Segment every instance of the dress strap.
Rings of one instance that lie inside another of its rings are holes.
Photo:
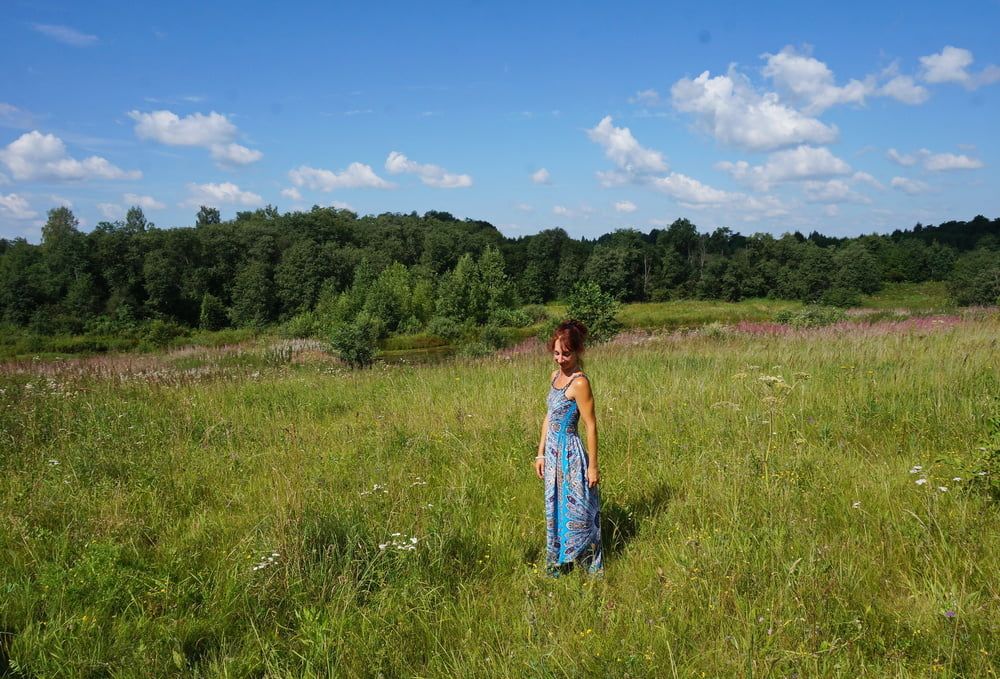
[[[562,388],[558,388],[559,391],[565,391],[573,382],[577,377],[586,377],[585,373],[581,371],[571,376],[570,380]],[[554,387],[555,381],[558,377],[558,373],[555,379],[553,379],[552,383],[553,389]]]

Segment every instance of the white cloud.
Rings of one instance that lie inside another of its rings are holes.
[[[927,89],[916,83],[913,77],[904,75],[896,75],[877,89],[876,94],[892,98],[906,104],[915,105],[925,102],[929,97],[929,93]]]
[[[0,151],[0,160],[10,171],[15,180],[75,180],[98,179],[138,179],[143,175],[139,170],[125,171],[101,157],[93,156],[80,160],[70,157],[62,140],[51,134],[42,134],[36,130],[22,135],[16,140]]]
[[[839,179],[833,179],[826,181],[818,181],[812,180],[804,182],[803,189],[807,201],[817,203],[856,203],[869,204],[873,201],[868,197],[855,191],[846,181]]]
[[[532,182],[536,184],[546,185],[551,183],[551,177],[549,171],[545,168],[541,168],[532,174],[531,177]]]
[[[282,196],[294,201],[300,201],[302,198],[302,194],[298,189],[294,187],[290,187],[282,190],[281,193]]]
[[[734,201],[742,195],[728,192],[711,187],[680,173],[673,172],[665,177],[652,177],[649,182],[652,187],[674,198],[683,205],[718,205]]]
[[[58,42],[75,47],[87,47],[95,45],[99,42],[99,38],[94,35],[84,33],[70,27],[60,25],[38,24],[33,24],[34,30]]]
[[[941,83],[954,82],[962,85],[967,89],[972,90],[985,85],[1000,81],[1000,67],[991,64],[978,73],[972,74],[967,69],[975,60],[970,50],[946,45],[941,52],[925,56],[919,58],[922,66],[921,78],[929,83]]]
[[[33,118],[31,114],[11,104],[0,102],[0,126],[9,127],[19,129],[30,129],[33,125]]]
[[[854,182],[861,183],[865,183],[879,190],[884,190],[885,187],[874,177],[870,173],[859,171],[853,174],[851,178]]]
[[[943,153],[939,154],[932,154],[926,157],[924,163],[925,170],[934,171],[942,171],[962,169],[977,169],[984,166],[983,161],[964,155],[960,155],[948,153]]]
[[[621,169],[629,173],[644,172],[667,171],[667,166],[660,152],[642,147],[632,135],[628,128],[618,128],[613,126],[612,116],[605,116],[595,127],[587,131],[589,138],[604,147],[606,156],[610,159]]]
[[[159,110],[146,113],[134,110],[127,114],[136,122],[134,130],[137,137],[151,140],[170,146],[187,146],[209,148],[212,159],[222,166],[248,165],[262,159],[263,153],[235,143],[239,130],[226,116],[213,111],[208,114],[196,113],[181,118],[170,110]]]
[[[765,54],[761,56],[767,60],[763,71],[764,75],[772,79],[779,90],[786,92],[795,100],[804,106],[803,111],[809,114],[817,114],[832,106],[839,104],[863,104],[867,95],[874,91],[874,78],[869,77],[864,82],[854,79],[842,86],[836,86],[833,73],[826,64],[807,54],[800,54],[791,46],[787,46],[777,54]]]
[[[640,104],[650,106],[654,106],[660,104],[660,95],[655,89],[647,89],[637,92],[634,96],[629,98],[628,102],[632,104]]]
[[[630,201],[625,200],[616,202],[614,206],[616,211],[620,213],[630,213],[634,212],[638,209],[636,205]]]
[[[403,154],[396,151],[391,151],[385,162],[385,169],[392,174],[408,173],[418,175],[423,183],[428,186],[448,189],[470,187],[473,183],[471,176],[464,174],[454,174],[437,165],[418,163],[409,159]]]
[[[214,144],[210,148],[212,158],[221,164],[228,165],[247,165],[256,162],[262,158],[262,152],[245,147],[235,143],[227,144]]]
[[[38,213],[31,209],[30,205],[24,197],[14,193],[6,195],[0,194],[0,215],[5,215],[11,218],[20,220],[25,219],[31,219],[37,217]]]
[[[824,214],[828,217],[835,217],[839,215],[839,207],[834,204],[829,204],[824,206],[823,210]]]
[[[238,132],[237,128],[223,115],[212,111],[207,115],[196,113],[181,118],[169,110],[161,110],[145,113],[134,110],[128,113],[129,117],[136,121],[135,132],[140,139],[150,139],[166,145],[209,147],[216,144],[226,144],[235,139]]]
[[[886,154],[888,158],[897,164],[905,167],[914,166],[918,161],[916,154],[903,154],[899,152],[894,148],[889,148]]]
[[[96,204],[96,207],[102,216],[106,219],[112,220],[119,219],[124,216],[125,210],[123,206],[118,204],[103,202]]]
[[[698,125],[722,143],[754,151],[769,150],[801,143],[825,144],[834,141],[838,134],[838,130],[781,103],[776,93],[758,93],[744,76],[731,67],[727,75],[711,77],[707,70],[694,79],[682,78],[671,87],[672,103],[676,110],[695,115]]]
[[[369,165],[355,162],[349,165],[346,170],[338,173],[329,170],[309,167],[304,165],[289,171],[289,178],[296,187],[305,187],[326,192],[336,189],[351,188],[375,188],[386,189],[391,188],[395,185],[377,176]]]
[[[332,201],[329,206],[341,210],[347,210],[353,212],[357,212],[349,203],[338,201]]]
[[[180,205],[194,208],[202,205],[211,206],[217,206],[221,204],[231,204],[252,207],[262,205],[264,201],[260,195],[247,191],[241,190],[236,184],[229,182],[222,183],[209,183],[201,184],[189,183],[187,187],[189,192],[189,198]]]
[[[572,216],[572,212],[566,207],[561,205],[555,205],[552,210],[553,214],[567,217]]]
[[[905,167],[910,167],[921,161],[925,170],[932,171],[943,171],[965,169],[977,169],[983,167],[984,163],[980,160],[963,154],[941,153],[934,153],[924,147],[911,154],[903,154],[891,147],[887,152],[887,157],[894,162]]]
[[[928,192],[931,188],[925,183],[920,181],[897,176],[892,178],[890,185],[894,188],[898,189],[910,195],[914,195]]]
[[[515,204],[515,208],[520,211],[529,213],[534,211],[534,207],[532,205],[521,202]]]
[[[130,205],[137,205],[145,210],[157,210],[164,209],[166,205],[150,196],[131,193],[125,193],[123,196],[123,201]]]
[[[725,161],[715,164],[717,169],[727,172],[737,180],[760,190],[767,190],[772,184],[791,181],[826,178],[851,173],[851,168],[847,163],[830,152],[827,148],[802,145],[797,148],[771,153],[764,165],[752,166],[745,161],[730,162]]]

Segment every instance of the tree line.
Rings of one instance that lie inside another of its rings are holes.
[[[523,306],[564,299],[579,282],[590,282],[620,302],[698,298],[736,301],[760,296],[850,306],[889,282],[946,281],[957,304],[996,304],[1000,291],[1000,220],[983,217],[845,239],[802,233],[742,235],[724,227],[703,234],[688,219],[678,219],[666,229],[620,229],[593,239],[573,239],[561,227],[510,239],[486,221],[457,219],[445,211],[360,216],[348,210],[321,207],[283,214],[270,206],[222,221],[217,209],[202,206],[194,226],[162,229],[148,221],[140,207],[131,207],[123,221],[102,222],[85,234],[68,207],[50,209],[40,244],[0,238],[0,321],[39,333],[113,333],[153,320],[189,327],[264,326],[278,322],[324,323],[327,327],[355,327],[378,336],[425,331],[445,336],[463,324],[519,325],[525,323]]]

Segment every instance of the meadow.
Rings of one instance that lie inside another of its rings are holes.
[[[1000,370],[997,362],[1000,319],[994,310],[966,316],[936,316],[799,330],[753,322],[701,331],[629,332],[588,352],[585,367],[594,385],[599,429],[606,575],[545,578],[541,487],[532,470],[551,361],[540,344],[491,358],[349,371],[309,341],[236,351],[211,346],[149,355],[9,363],[0,370],[0,676],[390,677],[996,677],[1000,671],[1000,492]]]

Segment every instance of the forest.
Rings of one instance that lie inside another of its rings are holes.
[[[0,239],[0,319],[7,328],[45,335],[89,333],[111,336],[153,322],[180,328],[264,327],[277,323],[300,323],[308,334],[363,323],[376,337],[421,332],[446,336],[461,324],[512,326],[526,325],[524,306],[563,300],[578,283],[595,283],[604,294],[622,302],[707,299],[775,298],[850,307],[888,282],[945,281],[956,305],[994,305],[1000,295],[1000,219],[976,218],[850,238],[798,233],[742,235],[724,227],[704,234],[688,219],[678,219],[666,229],[620,229],[593,239],[574,239],[561,227],[518,238],[507,238],[491,224],[436,211],[359,216],[348,210],[315,206],[310,211],[281,214],[270,205],[222,222],[218,209],[202,206],[193,227],[157,228],[139,207],[132,207],[123,221],[99,223],[92,231],[82,232],[70,208],[50,209],[40,243]]]

